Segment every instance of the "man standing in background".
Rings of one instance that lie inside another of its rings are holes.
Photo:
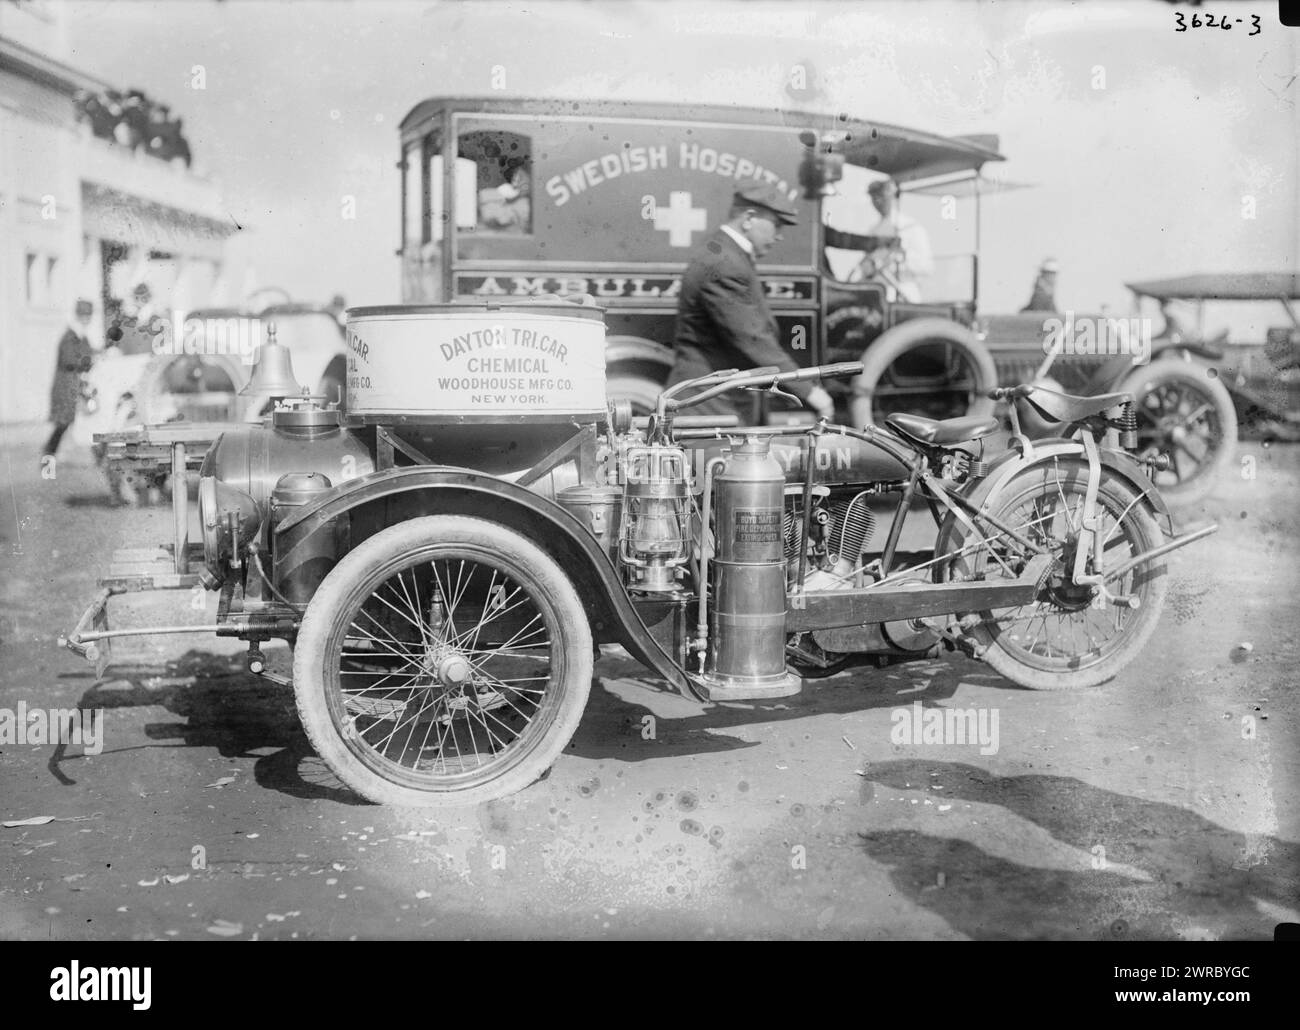
[[[121,322],[122,335],[120,342],[121,352],[125,355],[155,353],[168,342],[163,335],[164,327],[154,307],[151,290],[145,282],[136,285],[133,291],[134,313]]]
[[[51,390],[51,418],[54,428],[43,449],[43,458],[54,458],[64,434],[75,420],[82,390],[82,375],[92,367],[93,353],[86,334],[93,314],[93,302],[83,299],[76,302],[73,317],[59,341],[55,373]]]
[[[1030,299],[1026,306],[1021,309],[1021,313],[1046,312],[1055,313],[1057,309],[1055,296],[1057,280],[1058,264],[1054,258],[1047,258],[1042,263],[1036,275]]]
[[[788,200],[772,185],[754,179],[738,182],[727,221],[707,239],[684,272],[678,306],[674,347],[677,355],[666,386],[725,369],[775,366],[784,371],[794,371],[799,367],[779,343],[777,324],[768,307],[756,264],[780,238],[780,226],[796,224],[795,211]],[[833,416],[833,399],[818,383],[798,382],[786,386],[821,417]],[[736,415],[743,424],[748,420],[740,411],[733,395],[723,394],[690,409],[691,414]]]

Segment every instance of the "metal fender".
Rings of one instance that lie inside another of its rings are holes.
[[[1055,458],[1072,457],[1086,462],[1082,444],[1073,440],[1052,438],[1033,442],[1030,457],[1026,458],[1018,449],[1012,448],[995,460],[986,476],[972,484],[962,493],[965,499],[982,510],[991,503],[1015,475],[1029,468],[1049,462]],[[1100,457],[1104,469],[1124,482],[1139,495],[1168,535],[1174,535],[1172,514],[1167,504],[1140,464],[1126,453],[1101,447]]]
[[[560,505],[523,487],[472,470],[443,466],[417,466],[382,470],[341,483],[319,495],[277,526],[274,545],[286,568],[292,569],[294,552],[311,555],[310,541],[317,533],[334,532],[337,520],[374,504],[391,509],[396,504],[398,519],[430,514],[457,514],[488,519],[525,535],[546,549],[569,575],[586,608],[597,639],[616,639],[635,657],[683,692],[691,690],[685,675],[653,637],[630,600],[615,569],[596,540]]]
[[[1124,380],[1146,365],[1156,361],[1186,362],[1195,357],[1211,363],[1223,360],[1224,354],[1222,350],[1205,344],[1169,339],[1151,340],[1151,349],[1144,361],[1138,362],[1133,356],[1121,354],[1110,357],[1095,370],[1088,380],[1087,386],[1080,392],[1086,395],[1098,392],[1122,391]]]

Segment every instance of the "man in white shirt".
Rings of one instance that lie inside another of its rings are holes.
[[[506,181],[494,188],[482,190],[479,196],[479,223],[489,231],[520,235],[531,232],[531,183],[528,164],[524,159],[511,158],[505,165],[503,172]]]
[[[921,301],[920,278],[932,273],[934,265],[928,233],[918,221],[898,209],[899,186],[891,179],[873,180],[868,187],[868,195],[880,218],[865,237],[838,231],[827,227],[825,241],[828,246],[867,251],[866,255],[848,277],[849,283],[881,279],[887,286],[887,300]]]

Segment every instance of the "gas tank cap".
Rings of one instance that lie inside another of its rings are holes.
[[[276,431],[285,435],[309,438],[313,438],[340,431],[339,410],[310,406],[296,407],[280,406],[272,413],[272,424]]]

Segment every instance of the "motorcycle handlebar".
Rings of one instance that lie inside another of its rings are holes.
[[[865,367],[863,362],[854,361],[815,366],[792,373],[785,373],[780,376],[781,381],[797,381],[812,378],[837,378],[861,375]]]
[[[842,362],[779,373],[773,366],[737,372],[730,370],[675,385],[661,394],[657,415],[661,419],[668,410],[686,408],[735,389],[761,385],[773,389],[783,383],[861,375],[864,369],[863,362]],[[700,391],[688,397],[680,398],[673,395],[691,387]]]
[[[758,382],[769,383],[773,385],[813,379],[836,378],[860,375],[864,369],[863,362],[844,362],[826,365],[814,366],[789,372],[776,372],[767,368],[748,371],[744,375],[735,377],[734,386],[747,385]]]
[[[774,367],[765,367],[752,369],[717,380],[710,380],[710,385],[724,386],[728,389],[752,385],[760,383],[775,385],[791,382],[861,375],[864,369],[863,362],[843,362],[827,365],[815,366],[788,372],[780,372]]]

